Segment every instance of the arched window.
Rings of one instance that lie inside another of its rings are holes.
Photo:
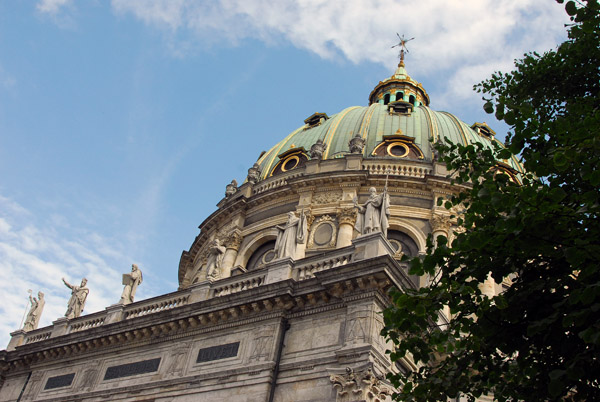
[[[274,247],[275,245],[275,241],[269,241],[260,246],[252,255],[248,261],[246,265],[246,270],[248,271],[262,268],[263,266],[272,261],[275,257]]]
[[[415,105],[415,103],[416,99],[414,95],[410,95],[409,99],[409,103],[412,103],[410,104]]]
[[[396,101],[402,100],[401,101],[405,100],[404,99],[404,95],[403,92],[396,92]]]
[[[403,232],[395,230],[388,230],[387,238],[390,243],[396,252],[395,258],[400,259],[402,255],[406,255],[410,257],[414,257],[418,255],[418,247],[416,243],[410,236]],[[419,277],[416,275],[408,275],[408,268],[405,272],[415,287],[419,288]]]
[[[384,105],[385,105],[389,104],[390,100],[390,95],[389,93],[384,95]]]

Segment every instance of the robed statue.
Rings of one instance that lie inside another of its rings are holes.
[[[123,274],[122,279],[122,283],[124,287],[119,304],[128,304],[133,303],[136,292],[138,286],[142,283],[143,279],[142,272],[136,264],[132,264],[132,268],[130,273]]]
[[[369,197],[363,206],[357,204],[357,199],[354,200],[355,206],[358,210],[358,213],[355,228],[361,235],[377,232],[382,232],[385,237],[387,237],[387,233],[389,217],[390,214],[389,209],[390,204],[389,197],[386,190],[381,194],[377,194],[376,188],[372,187],[369,190]]]
[[[221,267],[223,258],[226,251],[225,247],[221,245],[219,239],[215,239],[209,247],[207,260],[206,273],[207,278],[216,279],[220,277],[221,271]]]
[[[288,212],[288,219],[285,225],[276,227],[279,231],[274,249],[277,258],[296,257],[296,249],[298,244],[302,244],[305,242],[307,231],[307,220],[306,215],[302,212],[299,218],[292,212]]]
[[[89,289],[85,286],[87,283],[87,279],[83,278],[80,286],[72,285],[67,282],[62,277],[62,280],[67,287],[71,289],[71,296],[68,303],[68,307],[65,316],[69,319],[76,318],[80,316],[83,311],[86,299],[89,293]]]
[[[44,293],[40,291],[38,294],[38,298],[32,297],[30,293],[29,298],[31,304],[31,308],[27,314],[23,327],[23,331],[29,331],[37,329],[45,303],[44,297]]]

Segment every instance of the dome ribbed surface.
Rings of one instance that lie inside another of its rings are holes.
[[[372,155],[375,148],[384,140],[384,136],[390,136],[400,134],[414,138],[414,144],[420,148],[426,161],[431,161],[432,155],[432,141],[448,139],[454,143],[459,143],[465,145],[473,143],[480,143],[490,147],[492,141],[498,141],[479,134],[475,130],[452,114],[445,112],[434,111],[426,106],[416,107],[411,114],[390,114],[388,106],[379,103],[375,103],[367,107],[356,106],[347,108],[332,116],[316,127],[303,126],[295,130],[264,154],[259,160],[262,171],[261,175],[262,179],[269,177],[274,167],[279,160],[278,156],[289,149],[302,147],[308,152],[313,144],[320,138],[324,143],[325,149],[322,159],[331,159],[341,157],[349,153],[349,140],[358,133],[365,139],[365,147],[363,151],[363,156],[370,159],[381,158]],[[511,167],[519,172],[524,172],[519,162],[515,160],[506,161]]]

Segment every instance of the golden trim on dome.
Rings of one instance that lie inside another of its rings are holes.
[[[407,156],[409,154],[410,150],[408,146],[405,143],[397,141],[398,142],[393,142],[389,144],[386,150],[387,154],[390,156],[398,158],[403,158]],[[404,154],[400,155],[397,155],[392,152],[393,147],[394,148],[398,146],[404,149]]]
[[[343,119],[350,111],[360,108],[358,105],[353,107],[347,108],[335,123],[332,128],[331,126],[325,136],[325,151],[322,159],[327,159],[329,153],[329,149],[335,133],[339,125]]]
[[[286,171],[292,170],[297,167],[300,162],[298,155],[291,155],[283,161],[281,165],[281,170],[284,172],[288,172]],[[291,160],[293,160],[296,162],[292,167],[286,168],[286,166]]]

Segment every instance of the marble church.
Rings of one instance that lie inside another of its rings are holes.
[[[439,162],[431,144],[447,139],[462,144],[479,143],[489,146],[496,141],[494,131],[483,123],[468,125],[454,115],[429,109],[430,98],[423,86],[408,75],[402,58],[393,75],[377,83],[368,97],[368,106],[351,106],[335,114],[315,113],[256,160],[241,186],[232,180],[216,210],[205,219],[189,250],[183,251],[177,273],[180,287],[174,292],[135,302],[135,289],[143,279],[137,266],[125,277],[122,301],[95,313],[80,316],[77,303],[85,302],[85,284],[71,285],[73,313],[39,329],[33,309],[27,326],[12,333],[9,345],[0,354],[0,401],[226,401],[231,402],[280,401],[390,401],[393,390],[385,379],[385,372],[415,369],[409,359],[392,364],[385,351],[392,348],[380,334],[384,322],[380,313],[388,303],[387,291],[391,286],[403,289],[423,286],[428,278],[409,275],[403,255],[416,256],[425,252],[427,235],[452,235],[453,222],[449,212],[435,202],[458,191],[450,181],[445,165]],[[506,160],[498,167],[517,180],[522,168],[516,160]],[[482,283],[482,292],[491,295],[498,291],[496,283]],[[441,311],[440,320],[449,319]]]

